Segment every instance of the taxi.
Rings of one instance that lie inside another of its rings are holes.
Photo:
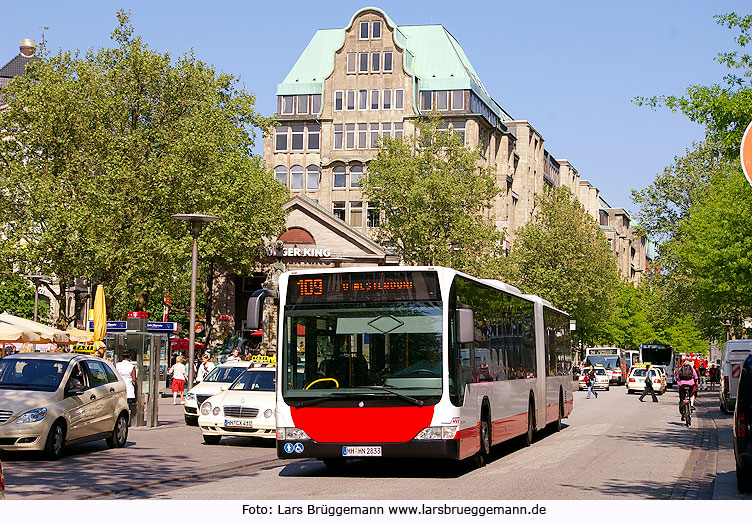
[[[595,382],[593,386],[594,389],[601,388],[605,390],[610,390],[610,377],[606,370],[601,366],[595,366],[594,370],[596,378]],[[587,389],[586,379],[589,372],[589,367],[583,370],[580,376],[578,384],[578,389],[583,390]]]
[[[646,374],[647,368],[647,364],[635,364],[630,369],[628,374],[626,386],[628,394],[635,393],[640,393],[644,391]],[[656,373],[653,376],[653,388],[658,395],[662,394],[666,391],[668,382],[666,374],[663,368],[657,366],[650,369]]]
[[[222,364],[217,366],[210,371],[205,378],[186,393],[184,408],[184,419],[187,425],[193,426],[197,426],[198,422],[198,412],[202,403],[211,397],[221,392],[223,384],[226,387],[233,383],[242,372],[253,364],[247,361],[241,361]]]
[[[268,366],[246,368],[230,386],[222,385],[223,391],[203,402],[200,407],[198,422],[205,443],[212,445],[218,444],[223,436],[254,437],[276,439],[275,406],[275,378],[276,368]]]

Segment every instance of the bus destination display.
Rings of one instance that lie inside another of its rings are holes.
[[[288,303],[293,304],[340,302],[391,302],[407,300],[416,301],[436,301],[440,299],[437,275],[432,272],[359,272],[353,273],[320,274],[316,275],[294,276],[290,278],[288,286]]]

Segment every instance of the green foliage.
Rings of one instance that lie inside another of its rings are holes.
[[[12,272],[0,272],[0,312],[6,312],[21,317],[29,319],[33,319],[34,311],[34,286],[27,280]],[[40,303],[39,319],[43,319],[47,317],[46,313],[42,311],[46,303]]]
[[[585,344],[593,344],[603,337],[614,301],[614,294],[619,282],[617,267],[607,242],[598,225],[575,198],[569,189],[562,187],[549,189],[537,197],[536,212],[532,220],[518,229],[508,259],[509,263],[504,272],[505,279],[518,287],[525,293],[532,293],[547,299],[556,307],[566,311],[578,322],[576,336]]]
[[[493,199],[499,192],[492,169],[481,166],[480,151],[465,146],[460,135],[441,128],[442,122],[436,115],[428,120],[416,121],[416,136],[381,139],[377,156],[369,163],[368,176],[362,182],[363,191],[368,200],[375,203],[383,218],[376,239],[384,244],[394,246],[407,264],[448,266],[479,277],[492,277],[498,274],[503,232],[498,232],[489,217]]]
[[[116,48],[89,50],[84,56],[66,51],[30,63],[25,76],[15,78],[4,91],[11,101],[8,110],[0,114],[0,129],[6,130],[5,140],[0,141],[0,208],[6,212],[0,225],[0,248],[21,270],[54,274],[67,286],[78,276],[105,284],[110,315],[115,319],[131,309],[146,309],[151,295],[169,288],[177,298],[188,296],[191,240],[186,223],[173,220],[170,214],[195,212],[217,215],[222,220],[205,226],[198,242],[203,267],[210,262],[244,272],[252,268],[262,237],[279,233],[285,225],[281,205],[290,195],[264,167],[261,159],[251,153],[257,129],[266,130],[272,121],[254,113],[254,96],[237,87],[237,79],[196,59],[191,52],[176,59],[149,49],[135,33],[125,12],[118,12],[119,25],[112,33]],[[62,316],[58,324],[65,325],[71,320]]]

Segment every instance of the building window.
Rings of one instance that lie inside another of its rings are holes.
[[[290,188],[293,190],[303,190],[303,167],[299,165],[295,165],[290,168]]]
[[[334,144],[333,149],[337,150],[341,150],[343,147],[343,124],[334,124]]]
[[[287,186],[287,168],[281,165],[275,166],[274,172],[276,180],[282,184],[283,186]]]
[[[308,95],[297,95],[297,114],[308,114]]]
[[[369,201],[367,211],[367,227],[371,228],[375,228],[379,227],[380,222],[379,217],[379,213],[376,207],[376,203]]]
[[[371,90],[371,107],[370,105],[371,110],[377,110],[379,109],[379,105],[380,91],[378,90]]]
[[[334,215],[344,222],[345,220],[345,201],[335,201],[332,203],[333,215]]]
[[[350,201],[350,222],[351,226],[356,227],[362,227],[363,223],[362,218],[363,214],[363,210],[362,201]]]
[[[350,167],[350,188],[358,188],[363,172],[363,167],[357,164]]]
[[[358,149],[367,149],[367,124],[358,124]]]
[[[380,62],[381,54],[378,52],[373,52],[375,53],[371,53],[371,71],[374,72],[379,72],[380,70]]]
[[[431,110],[432,106],[432,91],[420,91],[420,98],[421,104],[420,109],[424,111]]]
[[[347,53],[347,73],[349,74],[356,73],[356,66],[357,54],[353,52],[351,53]]]
[[[282,96],[282,114],[294,114],[294,96]]]
[[[395,138],[399,137],[403,137],[403,123],[401,122],[397,122],[399,123],[394,123],[394,136]]]
[[[370,135],[369,148],[373,149],[377,148],[377,142],[379,137],[380,123],[370,123]]]
[[[452,110],[464,110],[464,90],[452,90],[452,104],[451,106]]]
[[[339,111],[343,110],[343,98],[344,94],[343,91],[335,91],[334,96],[334,109],[335,111]]]
[[[436,110],[447,110],[449,106],[448,104],[449,92],[447,91],[436,91]]]
[[[349,111],[355,110],[355,91],[353,90],[348,90],[346,96],[346,109]]]
[[[320,170],[319,166],[315,165],[308,165],[306,173],[306,188],[309,190],[319,190]]]
[[[360,38],[361,40],[365,40],[369,39],[369,22],[365,21],[360,23]]]
[[[286,151],[288,147],[287,145],[288,137],[288,127],[284,126],[276,127],[275,134],[275,151]]]
[[[465,122],[452,122],[451,125],[453,129],[453,131],[459,135],[460,135],[463,144],[465,144],[465,139],[466,135],[465,128],[466,125]]]
[[[313,114],[317,114],[319,113],[321,109],[322,95],[320,94],[314,94],[311,98],[311,113]]]
[[[387,138],[391,136],[391,123],[383,123],[382,126],[382,136]]]
[[[355,149],[355,124],[346,124],[345,149]]]
[[[359,102],[358,109],[361,110],[367,110],[368,108],[368,91],[366,90],[359,90]]]
[[[304,126],[292,126],[292,131],[291,150],[296,151],[301,151],[304,149],[303,144],[303,140]]]
[[[346,171],[345,167],[340,165],[333,168],[333,188],[338,189],[342,189],[346,188]]]
[[[367,53],[360,53],[359,56],[359,73],[366,73],[368,72],[368,68],[369,54]]]
[[[321,129],[319,125],[310,125],[307,127],[308,137],[308,150],[320,150],[320,129]]]
[[[395,95],[395,109],[400,110],[404,109],[404,90],[402,89],[396,89],[394,93]]]
[[[391,72],[392,70],[392,63],[393,53],[391,52],[384,52],[383,61],[383,71],[386,72]]]
[[[385,110],[390,110],[391,108],[392,100],[392,90],[390,89],[385,89],[384,91],[383,89],[382,108]]]
[[[381,37],[381,21],[373,21],[372,24],[372,33],[371,38],[374,39],[380,39]]]

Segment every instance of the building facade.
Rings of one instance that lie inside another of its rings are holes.
[[[514,242],[514,230],[530,221],[535,211],[535,196],[548,185],[568,187],[596,222],[600,223],[600,196],[597,187],[581,179],[578,170],[566,159],[558,159],[545,148],[543,135],[529,122],[512,118],[489,94],[457,40],[441,25],[399,26],[378,8],[365,8],[355,13],[346,28],[318,30],[284,80],[277,87],[277,119],[280,125],[264,140],[264,158],[279,182],[287,186],[293,194],[306,196],[350,227],[366,236],[372,236],[379,223],[378,215],[360,191],[359,182],[367,173],[368,163],[376,154],[378,137],[397,137],[414,133],[416,119],[438,111],[447,127],[459,133],[467,146],[480,148],[483,163],[494,171],[499,192],[491,211],[496,228],[505,232],[505,248]],[[637,280],[643,268],[633,270],[620,250],[616,262],[627,278]],[[625,243],[645,244],[627,227]]]

